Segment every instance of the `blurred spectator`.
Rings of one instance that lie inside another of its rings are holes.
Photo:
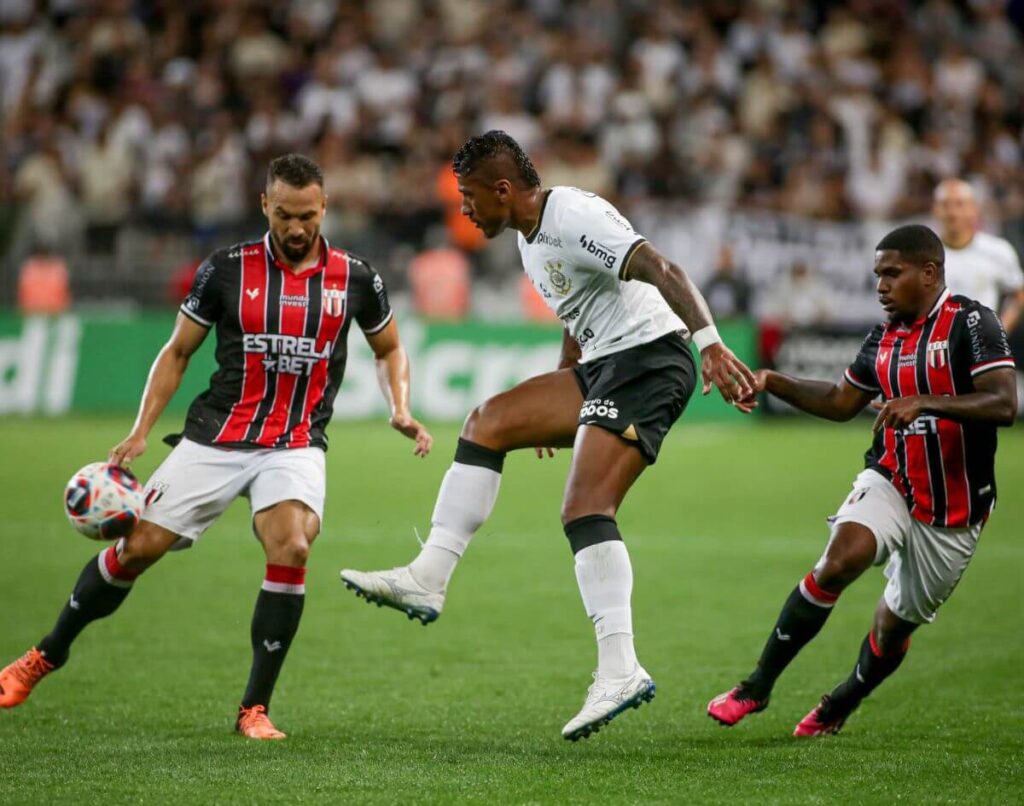
[[[748,282],[736,265],[732,248],[724,244],[720,248],[714,272],[703,288],[703,294],[715,319],[720,320],[745,317],[749,315],[751,290]]]
[[[836,303],[835,296],[830,288],[808,264],[799,260],[792,265],[790,273],[774,284],[767,292],[761,306],[760,317],[783,328],[796,328],[817,325],[827,322],[833,315],[833,307]]]
[[[17,212],[4,261],[9,279],[37,243],[68,254],[74,281],[82,231],[87,225],[91,250],[109,251],[120,227],[188,235],[171,260],[180,264],[214,235],[260,227],[257,199],[267,158],[286,149],[315,154],[322,160],[331,201],[324,231],[382,253],[368,255],[384,269],[441,240],[475,255],[483,237],[460,216],[457,189],[448,166],[453,150],[472,133],[493,127],[507,129],[534,155],[546,183],[571,183],[610,196],[632,217],[653,203],[824,219],[879,222],[927,214],[933,185],[959,173],[985,192],[985,226],[1024,241],[1024,51],[1020,25],[1003,0],[927,0],[921,3],[710,2],[582,0],[441,0],[431,4],[408,0],[299,0],[287,4],[258,0],[65,2],[0,2],[0,208]]]

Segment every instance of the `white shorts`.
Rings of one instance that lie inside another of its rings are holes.
[[[144,488],[147,505],[142,518],[171,531],[183,538],[174,548],[188,548],[217,519],[238,496],[249,498],[252,515],[285,500],[298,500],[312,509],[321,521],[325,497],[325,453],[319,448],[312,447],[292,449],[229,450],[209,447],[183,438],[152,475]]]
[[[925,524],[913,518],[903,497],[886,477],[874,470],[866,469],[855,478],[852,492],[832,519],[833,529],[829,544],[835,537],[837,525],[846,522],[858,523],[869,529],[876,538],[875,566],[889,560],[885,572],[888,582],[883,597],[889,609],[901,619],[919,624],[932,622],[940,605],[951,595],[974,554],[983,524],[962,528],[942,528]],[[823,564],[828,548],[819,563]]]

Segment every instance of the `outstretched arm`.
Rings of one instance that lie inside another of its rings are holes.
[[[109,462],[118,465],[126,465],[145,451],[147,435],[179,387],[191,357],[204,341],[209,330],[183,314],[179,313],[170,339],[161,350],[151,367],[144,390],[138,414],[130,434],[109,452]]]
[[[874,406],[879,412],[874,425],[875,432],[885,427],[900,429],[907,427],[923,414],[930,414],[962,422],[987,422],[1002,426],[1012,425],[1016,416],[1017,406],[1016,374],[1013,368],[1000,368],[975,377],[975,392],[954,396],[922,395],[896,399]]]
[[[400,339],[396,322],[392,319],[382,331],[366,337],[375,357],[375,365],[379,386],[389,406],[390,414],[389,422],[392,427],[415,442],[414,454],[425,458],[432,446],[432,437],[425,427],[411,416],[409,398],[410,371],[408,357]]]
[[[826,382],[794,378],[772,370],[758,370],[755,374],[757,391],[766,391],[798,409],[825,419],[842,422],[850,420],[866,407],[874,396],[872,393],[861,390],[842,380],[837,384]]]
[[[754,375],[722,342],[715,328],[711,314],[702,294],[683,269],[663,256],[649,243],[643,243],[633,254],[623,272],[623,279],[639,280],[655,286],[671,308],[682,320],[690,331],[702,357],[703,394],[707,394],[714,384],[727,402],[737,404],[747,412],[750,407],[740,402],[752,400],[754,396]]]

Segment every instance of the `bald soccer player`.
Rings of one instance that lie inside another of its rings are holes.
[[[945,250],[946,282],[952,293],[974,299],[999,314],[1004,330],[1008,333],[1012,332],[1019,321],[1024,300],[1024,275],[1017,252],[1011,243],[1004,239],[978,229],[979,210],[975,193],[968,183],[960,179],[946,179],[938,185],[934,193],[933,214],[939,224],[939,231]]]

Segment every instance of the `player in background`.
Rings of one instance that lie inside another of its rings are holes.
[[[708,715],[728,727],[767,707],[774,683],[794,657],[821,630],[842,591],[872,566],[888,560],[887,583],[852,673],[796,726],[795,736],[836,734],[857,705],[901,665],[916,627],[931,622],[964,573],[995,502],[996,427],[1012,425],[1016,410],[1015,371],[1004,331],[994,313],[976,301],[951,294],[944,283],[942,242],[925,226],[911,225],[892,230],[877,246],[874,266],[880,303],[890,318],[873,329],[839,384],[792,378],[766,369],[756,372],[756,386],[808,413],[833,421],[849,421],[881,393],[873,443],[851,492],[832,520],[831,536],[822,558],[789,595],[753,672],[742,683],[708,703]]]
[[[934,193],[933,214],[940,226],[940,233],[945,249],[946,281],[951,293],[974,299],[999,314],[1004,329],[1009,335],[1018,324],[1024,304],[1024,275],[1017,252],[1011,243],[1000,237],[978,230],[979,211],[974,191],[968,183],[959,179],[946,179],[937,186]]]
[[[341,571],[344,583],[366,599],[396,608],[427,624],[441,613],[449,580],[464,551],[495,505],[506,453],[519,449],[574,448],[560,516],[575,560],[576,575],[586,612],[595,625],[599,667],[582,709],[562,730],[570,741],[589,735],[619,713],[653,697],[654,683],[635,655],[631,614],[632,568],[614,516],[623,499],[643,470],[655,461],[666,433],[683,411],[697,381],[690,341],[701,351],[704,393],[716,385],[729,403],[750,397],[753,375],[720,340],[703,297],[681,268],[662,256],[606,200],[572,187],[543,188],[532,162],[506,133],[493,130],[466,142],[453,159],[465,214],[490,239],[510,228],[516,230],[523,264],[529,279],[566,326],[559,370],[532,378],[471,411],[435,504],[429,538],[411,565],[380,572]]]
[[[319,167],[305,156],[287,155],[271,162],[262,207],[270,227],[264,238],[215,252],[199,267],[191,291],[181,306],[172,336],[153,363],[132,432],[110,452],[110,462],[126,465],[145,451],[148,435],[178,387],[193,354],[215,327],[217,369],[208,388],[191,403],[182,438],[146,484],[146,509],[138,528],[86,564],[52,631],[23,656],[0,672],[0,707],[13,707],[24,701],[42,677],[67,663],[72,643],[87,625],[114,612],[128,596],[137,577],[173,548],[191,547],[237,496],[250,499],[253,530],[266,552],[266,571],[251,624],[252,668],[236,721],[236,731],[255,739],[284,739],[266,715],[275,683],[298,626],[303,608],[305,568],[310,548],[320,530],[325,493],[325,430],[345,368],[348,329],[355,318],[375,354],[381,389],[391,408],[391,426],[415,442],[415,454],[425,456],[431,448],[431,435],[409,414],[409,363],[380,277],[367,263],[328,244],[319,231],[327,200]]]

